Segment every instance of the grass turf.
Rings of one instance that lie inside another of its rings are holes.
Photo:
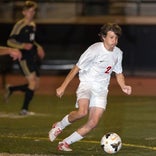
[[[92,156],[99,155],[97,156],[110,155],[103,152],[100,146],[100,140],[103,135],[108,132],[116,132],[121,136],[123,143],[122,149],[115,155],[120,156],[156,156],[156,132],[155,134],[156,126],[156,97],[130,96],[109,96],[107,109],[102,118],[99,124],[96,129],[91,132],[81,141],[71,145],[73,152],[61,152],[56,149],[58,142],[73,132],[87,120],[87,117],[73,124],[69,127],[64,130],[62,134],[52,143],[48,139],[48,131],[50,130],[52,123],[59,120],[70,111],[74,109],[75,96],[64,96],[61,100],[54,96],[42,95],[36,95],[31,104],[30,109],[31,111],[35,112],[35,115],[31,115],[26,117],[22,117],[18,115],[21,105],[23,98],[23,94],[16,94],[12,96],[7,104],[4,103],[1,97],[0,112],[0,153],[16,153],[35,154],[57,156]]]

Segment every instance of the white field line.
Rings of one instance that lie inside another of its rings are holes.
[[[40,113],[30,112],[30,114],[28,115],[20,115],[17,113],[12,113],[0,112],[0,118],[7,118],[14,119],[25,118],[31,116],[37,116],[35,117],[40,116],[44,116],[42,117],[46,116],[49,116],[51,114],[46,114]]]
[[[42,140],[48,141],[49,140],[47,136],[47,138],[41,137],[34,137],[20,136],[4,136],[0,135],[0,138],[7,137],[7,138],[11,138],[16,139],[14,138],[22,139],[33,140],[37,141]],[[136,144],[122,143],[123,146],[130,147],[138,148],[142,149],[146,149],[156,151],[156,147],[149,146]],[[100,144],[100,141],[85,140],[81,140],[80,142],[88,143],[95,144]],[[57,139],[55,140],[60,140],[58,139]]]
[[[0,153],[0,156],[57,156],[55,155],[44,155],[42,154],[43,155],[35,154],[31,154],[33,155],[29,154],[14,154],[4,153]]]

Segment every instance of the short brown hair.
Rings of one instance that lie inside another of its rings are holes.
[[[122,33],[122,29],[121,28],[118,24],[114,23],[108,23],[104,24],[100,29],[100,31],[99,35],[101,38],[101,40],[103,36],[104,38],[106,36],[108,31],[112,31],[119,37],[120,37]]]
[[[26,1],[24,5],[23,10],[27,10],[33,7],[35,9],[37,9],[37,3],[33,1]]]

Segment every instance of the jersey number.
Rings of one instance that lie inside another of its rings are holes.
[[[35,35],[36,34],[32,33],[30,35],[30,41],[33,41],[35,39]]]
[[[109,74],[109,70],[110,71],[112,67],[110,66],[109,65],[106,69],[105,73],[108,74]]]

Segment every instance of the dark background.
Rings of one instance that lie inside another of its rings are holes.
[[[87,25],[79,24],[81,25],[75,24],[37,24],[37,41],[42,44],[46,52],[46,56],[43,62],[50,61],[59,60],[61,64],[65,59],[70,61],[77,60],[87,47],[96,42],[100,41],[98,35],[101,25]],[[123,65],[125,70],[129,71],[132,75],[136,71],[140,70],[149,71],[154,71],[156,67],[156,38],[155,40],[156,32],[156,25],[121,25],[123,32],[118,45],[124,53]],[[6,24],[0,23],[0,34],[1,38],[0,41],[0,45],[5,45],[8,37],[12,29],[13,24]]]

